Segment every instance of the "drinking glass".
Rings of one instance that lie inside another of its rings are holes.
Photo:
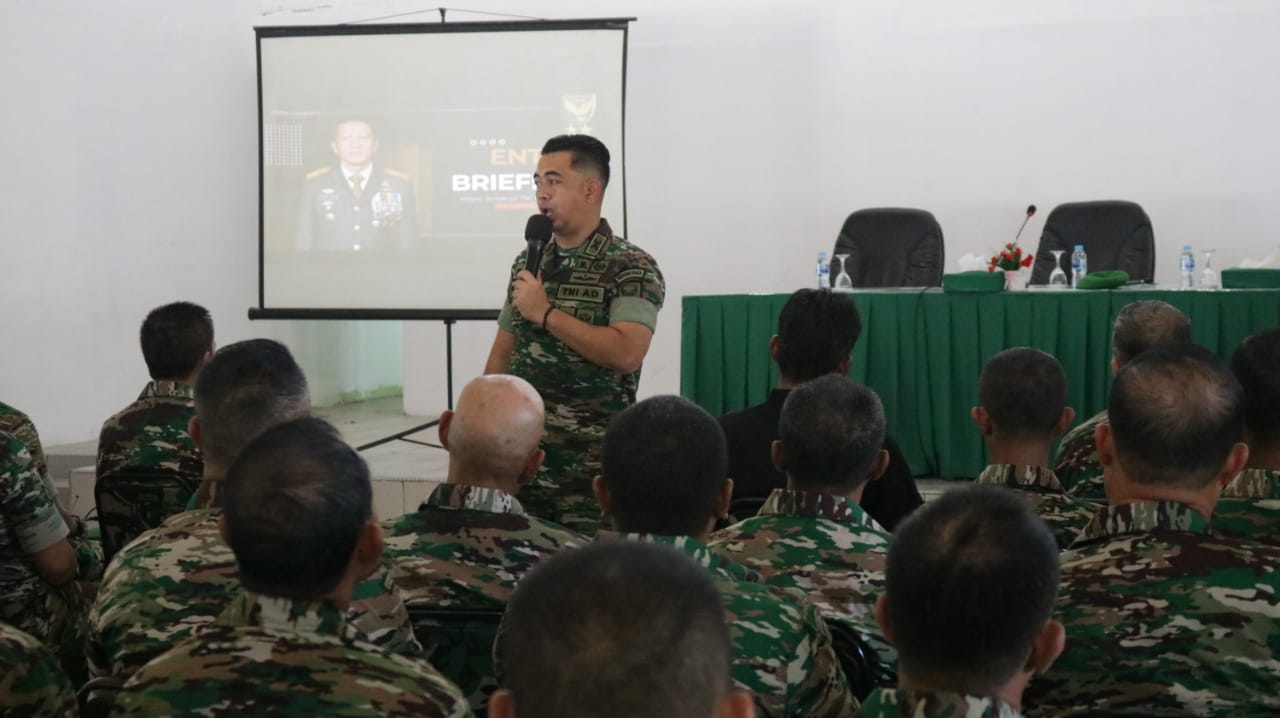
[[[1214,290],[1220,288],[1220,284],[1219,273],[1212,266],[1212,256],[1216,250],[1212,249],[1204,250],[1204,266],[1200,276],[1199,288]]]
[[[1065,250],[1050,250],[1054,257],[1054,267],[1048,279],[1048,287],[1055,289],[1066,289],[1069,283],[1068,277],[1061,267],[1060,259]]]
[[[840,269],[833,287],[836,291],[849,292],[853,292],[853,286],[851,278],[847,272],[845,266],[845,261],[849,255],[846,253],[834,255],[839,262]]]

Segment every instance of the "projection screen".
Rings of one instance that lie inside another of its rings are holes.
[[[522,234],[527,217],[537,211],[532,178],[544,140],[559,134],[586,133],[601,139],[612,152],[612,177],[604,197],[603,215],[625,235],[624,104],[627,18],[598,20],[256,28],[258,48],[260,165],[259,300],[250,317],[474,318],[495,315],[503,300],[512,261],[524,245]]]

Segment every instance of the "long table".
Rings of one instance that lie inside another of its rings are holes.
[[[1032,346],[1051,353],[1063,363],[1068,379],[1068,399],[1081,421],[1106,407],[1110,386],[1110,330],[1121,306],[1142,299],[1162,299],[1191,316],[1193,339],[1227,359],[1244,336],[1280,325],[1280,290],[1182,291],[1147,287],[1099,291],[1029,291],[985,294],[953,294],[939,290],[860,290],[852,295],[862,316],[863,332],[854,350],[850,376],[876,390],[884,402],[890,432],[899,441],[915,476],[974,477],[986,463],[986,449],[968,414],[976,401],[978,375],[987,359],[1007,347]],[[767,347],[788,294],[754,295],[687,296],[683,298],[681,393],[715,415],[763,402],[779,377]]]

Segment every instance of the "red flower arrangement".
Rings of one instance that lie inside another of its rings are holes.
[[[1034,255],[1029,253],[1024,255],[1021,249],[1014,241],[1006,244],[999,254],[991,256],[987,271],[992,272],[998,269],[1008,271],[1015,271],[1021,267],[1030,267],[1034,260]]]

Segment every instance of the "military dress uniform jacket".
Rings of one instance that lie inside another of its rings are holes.
[[[137,400],[104,422],[99,437],[97,463],[97,477],[119,469],[175,471],[196,479],[202,474],[203,462],[200,452],[188,432],[189,421],[194,415],[194,387],[180,382],[152,380],[146,385]]]
[[[1022,493],[1031,503],[1035,511],[1049,526],[1060,549],[1066,549],[1074,542],[1080,531],[1092,519],[1096,506],[1068,497],[1052,469],[1042,466],[1003,464],[993,464],[985,467],[974,483],[1008,487]]]
[[[1055,611],[1066,627],[1066,649],[1046,675],[1037,677],[1027,690],[1024,711],[1030,716],[1119,715],[1148,716],[1276,716],[1280,707],[1280,548],[1214,535],[1206,518],[1185,504],[1155,501],[1101,508],[1061,561],[1061,586]]]
[[[308,174],[302,192],[299,211],[296,249],[300,251],[320,250],[325,251],[360,252],[392,250],[403,251],[419,248],[416,201],[413,184],[408,175],[373,165],[358,198],[340,168],[335,166],[322,168]]]
[[[392,716],[438,718],[461,718],[472,715],[460,692],[425,661],[390,654],[369,643],[338,609],[328,604],[263,596],[245,591],[236,596],[216,620],[142,668],[130,678],[118,696],[112,715],[133,716],[190,715],[213,716]]]
[[[760,574],[719,554],[709,546],[691,537],[644,534],[601,532],[600,540],[633,540],[668,545],[680,550],[709,570],[722,596],[735,656],[731,674],[737,687],[754,693],[759,718],[847,718],[857,707],[857,703],[833,651],[830,634],[818,611],[800,592],[761,584]]]
[[[896,651],[884,637],[874,617],[874,604],[884,589],[884,572],[889,542],[889,534],[852,499],[831,495],[778,489],[769,496],[758,515],[713,533],[708,544],[718,552],[761,573],[768,584],[803,591],[826,618],[848,625],[876,652],[876,682],[890,685],[896,678]]]

